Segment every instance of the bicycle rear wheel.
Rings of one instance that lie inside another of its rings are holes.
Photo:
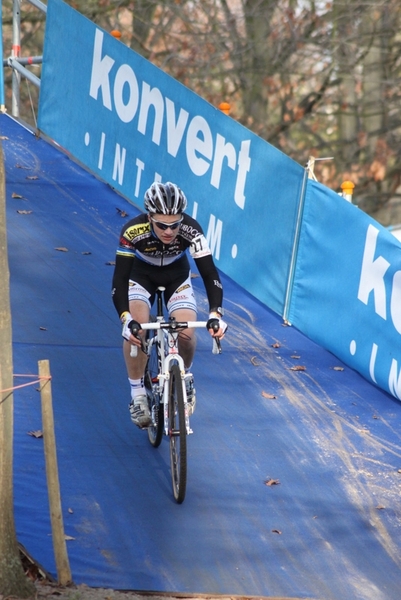
[[[185,412],[184,406],[183,383],[178,365],[175,364],[170,367],[169,392],[169,404],[168,409],[169,417],[170,459],[173,491],[175,500],[180,504],[184,501],[186,492],[187,470],[187,456],[186,435]]]
[[[144,380],[146,390],[148,399],[149,407],[152,419],[152,424],[147,428],[149,440],[152,446],[156,448],[160,445],[163,434],[163,408],[160,400],[160,396],[157,390],[157,376],[159,371],[158,348],[156,340],[152,345],[150,354],[145,371]]]

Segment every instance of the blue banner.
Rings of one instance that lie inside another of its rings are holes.
[[[372,382],[401,400],[401,347],[400,343],[401,325],[401,246],[391,233],[366,214],[331,190],[316,182],[308,180],[289,319],[298,328],[310,338],[329,350]]]
[[[101,29],[60,0],[49,0],[47,15],[38,122],[39,129],[52,138],[94,173],[142,209],[144,192],[154,180],[174,181],[183,189],[189,200],[189,213],[199,220],[205,231],[218,267],[247,290],[278,313],[282,315],[290,265],[297,209],[302,187],[303,167],[214,107]]]

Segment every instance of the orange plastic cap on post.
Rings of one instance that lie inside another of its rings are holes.
[[[353,182],[349,181],[345,181],[341,184],[341,188],[344,194],[348,195],[352,195],[355,187],[355,185]]]
[[[113,37],[115,37],[115,38],[120,40],[121,38],[121,32],[117,30],[113,30],[110,32]]]
[[[224,114],[229,115],[231,109],[231,105],[227,102],[222,102],[219,104],[219,108]]]

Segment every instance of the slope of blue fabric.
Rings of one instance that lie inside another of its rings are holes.
[[[9,117],[1,115],[0,124],[5,161],[8,240],[12,308],[14,373],[36,376],[40,359],[50,360],[59,471],[65,531],[74,583],[146,591],[336,599],[398,599],[401,582],[400,489],[401,485],[401,405],[299,333],[223,275],[228,331],[221,356],[213,356],[208,332],[199,332],[194,370],[198,402],[191,424],[194,432],[188,439],[188,481],[186,502],[177,506],[171,492],[168,444],[164,439],[159,449],[152,449],[145,434],[131,424],[128,411],[129,389],[121,352],[121,329],[110,296],[112,263],[123,219],[120,210],[132,217],[138,210],[43,139],[38,139]],[[43,440],[27,434],[42,429],[40,396],[35,385],[16,390],[14,397],[15,425],[14,463],[15,518],[18,538],[39,563],[56,576],[47,495]],[[206,317],[207,305],[200,278],[193,278],[202,319]],[[15,386],[27,382],[26,378],[15,377]]]

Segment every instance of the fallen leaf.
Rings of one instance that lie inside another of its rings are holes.
[[[0,136],[0,139],[3,140],[7,140],[10,139],[6,136]]]
[[[280,530],[276,529],[272,529],[272,532],[277,534],[281,535],[282,533]]]
[[[273,479],[272,478],[268,479],[264,482],[266,486],[280,485],[280,481],[277,479]]]
[[[332,370],[339,371],[344,371],[344,367],[336,366],[332,368],[334,369]]]
[[[279,348],[282,346],[277,342],[271,345],[273,348]]]
[[[43,436],[43,432],[41,430],[37,430],[35,431],[29,431],[28,434],[29,435],[36,438],[42,438]]]
[[[13,192],[11,196],[12,198],[17,199],[22,199],[25,198],[21,195],[14,192]]]
[[[116,209],[120,216],[125,218],[126,217],[128,216],[128,212],[127,214],[124,210],[119,209],[121,208],[116,207]]]
[[[291,355],[291,358],[294,359],[299,359],[302,358],[298,355]]]
[[[55,250],[62,252],[68,252],[68,249],[65,247],[56,247]]]
[[[385,508],[384,506],[380,505],[376,506],[376,509],[379,510],[384,510]]]
[[[71,514],[73,514],[74,511],[72,510],[74,509],[68,508],[68,512]]]
[[[251,358],[251,363],[255,366],[259,366],[260,364],[257,360],[256,356],[252,357]]]
[[[290,370],[297,371],[306,371],[306,367],[305,366],[297,365],[292,367],[291,366]]]
[[[275,399],[277,398],[276,395],[268,393],[264,391],[262,391],[262,395],[264,398],[271,399]]]
[[[31,180],[38,180],[39,178],[38,176],[34,175],[30,176],[27,176],[26,179]]]
[[[40,326],[39,329],[43,331],[47,331],[47,328],[46,328],[42,326]]]
[[[31,214],[32,212],[32,210],[17,210],[16,212],[19,214]]]
[[[68,535],[65,535],[64,537],[66,541],[74,540],[77,539],[73,537]]]
[[[81,255],[89,255],[93,254],[89,251],[85,251],[81,253],[83,254]]]
[[[108,265],[115,265],[115,261],[109,261],[104,264]]]
[[[16,166],[16,168],[24,169],[26,170],[30,170],[30,167],[26,167],[21,165],[17,163],[15,166]]]

